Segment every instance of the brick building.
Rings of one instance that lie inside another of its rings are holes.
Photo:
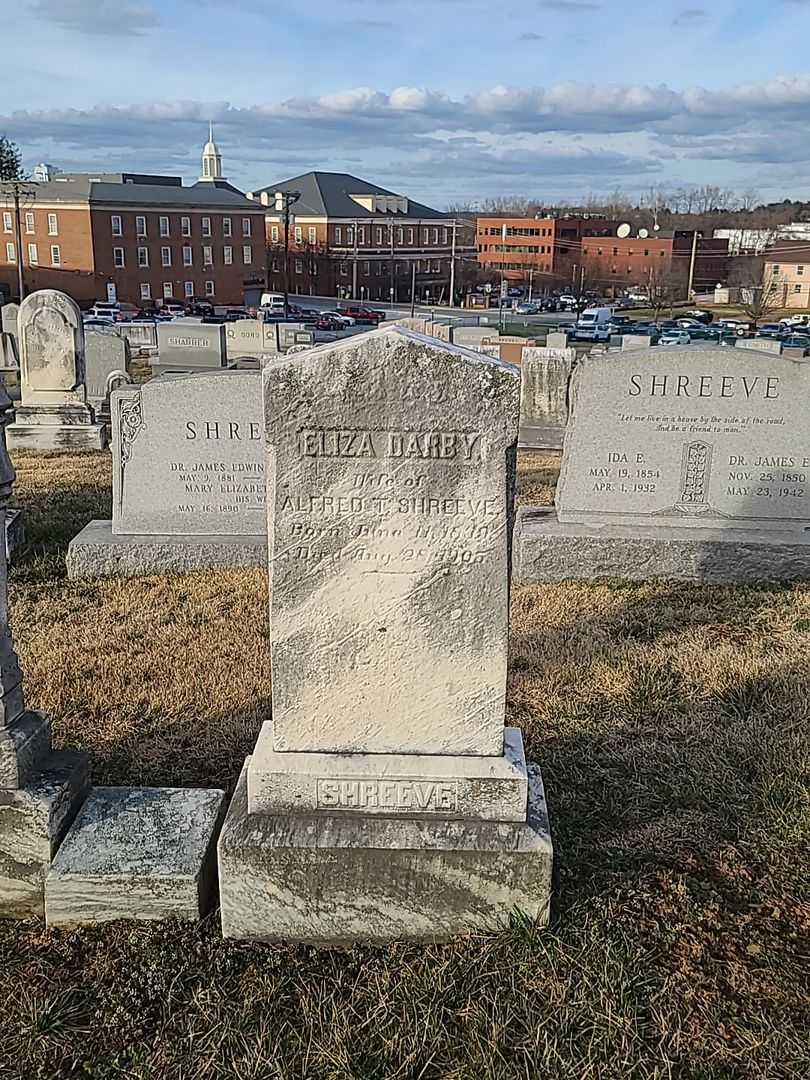
[[[93,301],[113,298],[138,305],[204,296],[221,303],[242,303],[246,289],[263,288],[265,267],[264,213],[223,179],[218,149],[211,139],[203,154],[203,176],[197,184],[185,188],[179,178],[125,174],[59,174],[49,182],[23,184],[20,206],[21,251],[18,251],[13,190],[10,184],[0,184],[0,288],[13,298],[18,293],[18,258],[22,260],[25,289],[58,288],[86,306]]]
[[[648,288],[651,282],[660,285],[662,277],[667,276],[673,285],[681,284],[685,298],[690,276],[693,246],[695,234],[690,231],[659,231],[646,236],[641,235],[621,237],[615,234],[603,236],[584,236],[581,240],[581,260],[595,286],[609,293],[630,288]],[[692,272],[692,289],[697,292],[714,289],[715,285],[726,280],[728,273],[728,241],[724,239],[704,238],[698,234],[695,249],[694,268]]]
[[[284,199],[294,192],[300,196],[291,204],[289,214],[289,289],[292,294],[319,295],[380,301],[409,299],[414,270],[417,300],[446,300],[450,291],[452,266],[456,294],[462,293],[465,274],[475,268],[473,223],[441,212],[349,174],[314,171],[256,190],[246,196],[261,207],[265,216],[269,288],[280,292],[284,287]]]

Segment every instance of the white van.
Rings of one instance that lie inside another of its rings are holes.
[[[260,301],[260,307],[272,313],[284,313],[284,295],[280,293],[262,293]]]
[[[611,307],[593,307],[585,309],[579,317],[574,327],[573,336],[577,340],[607,341],[610,337],[609,323],[613,315]]]

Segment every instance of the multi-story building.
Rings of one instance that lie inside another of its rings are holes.
[[[19,245],[13,185],[0,183],[0,286],[10,297],[18,294],[18,264],[21,260],[25,291],[56,287],[83,304],[97,300],[116,299],[138,305],[203,297],[222,303],[242,303],[247,290],[261,289],[265,280],[264,213],[222,178],[220,152],[211,138],[203,153],[203,173],[198,183],[185,188],[179,178],[125,174],[58,174],[50,181],[24,184],[19,192]]]
[[[769,307],[810,309],[810,242],[800,241],[780,240],[765,251],[764,257],[763,278],[763,286],[769,299]]]
[[[654,231],[651,235],[642,230],[636,235],[583,236],[581,240],[581,265],[585,268],[588,279],[594,288],[614,294],[629,288],[647,289],[652,284],[660,287],[664,275],[675,285],[681,283],[685,297],[691,280],[693,292],[707,290],[726,280],[728,272],[728,241],[724,239],[705,238],[692,232]]]
[[[414,280],[417,300],[448,300],[452,282],[457,297],[461,291],[465,275],[474,266],[474,225],[465,219],[439,211],[349,174],[314,171],[248,193],[247,197],[260,206],[265,216],[269,289],[281,291],[285,285],[285,231],[288,250],[288,288],[291,293],[383,301],[409,299]]]

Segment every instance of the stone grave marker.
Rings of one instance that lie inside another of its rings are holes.
[[[128,340],[117,333],[115,329],[110,330],[88,330],[85,335],[86,386],[88,399],[98,414],[103,410],[109,412],[110,376],[118,374],[122,383],[129,379],[130,349]]]
[[[226,348],[225,327],[221,324],[206,324],[182,321],[160,322],[157,327],[158,357],[150,363],[154,374],[181,373],[202,370],[216,370],[226,365]]]
[[[3,333],[11,334],[16,340],[18,333],[19,304],[10,302],[3,305],[0,309],[0,327]]]
[[[72,299],[57,290],[41,290],[28,295],[19,307],[18,336],[20,351],[21,404],[17,406],[15,422],[8,427],[8,442],[11,447],[27,449],[102,449],[106,442],[103,425],[97,423],[93,409],[88,403],[85,382],[85,336],[79,309]]]
[[[118,389],[111,394],[113,472],[112,520],[91,522],[70,544],[67,559],[69,577],[125,576],[231,565],[261,565],[266,559],[266,513],[265,468],[261,414],[261,371],[225,371],[160,377],[142,385]]]
[[[561,449],[568,418],[568,388],[576,358],[576,350],[572,348],[557,349],[542,347],[528,347],[523,350],[521,407],[520,446],[527,449]]]
[[[590,359],[577,366],[572,385],[573,412],[566,433],[555,511],[523,509],[520,520],[516,576],[538,580],[607,576],[642,578],[658,576],[710,581],[793,580],[810,576],[810,448],[807,437],[810,402],[810,362],[723,347],[658,348]]]
[[[270,343],[266,341],[267,335],[265,330],[275,330],[270,326],[257,319],[243,319],[225,324],[225,331],[227,354],[229,361],[241,357],[258,357],[269,351]],[[275,333],[272,333],[272,347],[275,348]]]
[[[520,731],[505,726],[511,535],[520,380],[515,368],[399,327],[390,327],[277,361],[263,371],[268,473],[273,719],[265,724],[229,811],[219,848],[223,930],[228,937],[328,942],[405,937],[431,939],[498,922],[518,907],[543,921],[548,915],[551,851],[540,772],[526,765]]]

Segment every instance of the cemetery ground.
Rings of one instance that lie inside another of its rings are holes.
[[[509,929],[432,946],[400,945],[332,951],[290,946],[253,946],[221,940],[215,915],[199,926],[119,924],[72,932],[48,931],[38,922],[0,924],[0,1076],[252,1080],[284,1078],[572,1078],[798,1079],[810,1075],[810,835],[808,723],[810,719],[810,586],[754,588],[618,582],[514,587],[507,722],[522,726],[529,757],[541,763],[548,792],[556,858],[552,925],[542,931],[516,917]],[[218,785],[231,789],[268,711],[269,666],[265,575],[259,571],[214,572],[170,578],[68,582],[63,568],[67,543],[90,519],[110,517],[110,459],[104,454],[18,454],[16,500],[24,507],[30,548],[12,571],[11,614],[30,704],[51,712],[56,745],[90,751],[95,784]],[[521,456],[521,500],[550,503],[557,470],[556,456]]]

